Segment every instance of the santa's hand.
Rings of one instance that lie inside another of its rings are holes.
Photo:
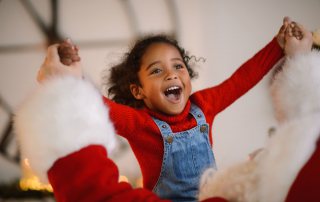
[[[312,43],[312,33],[306,29],[306,28],[301,25],[295,22],[294,26],[288,26],[285,36],[286,41],[285,46],[285,52],[288,57],[292,57],[296,55],[297,54],[302,54],[307,53],[311,51]],[[301,37],[296,37],[296,34],[293,33],[298,33],[298,31],[301,35]]]
[[[49,46],[47,50],[47,54],[44,62],[41,66],[38,72],[37,79],[40,83],[52,77],[70,75],[78,78],[82,78],[83,74],[81,65],[79,61],[75,62],[73,62],[69,65],[62,64],[59,57],[58,50],[59,44],[55,44],[50,46]]]

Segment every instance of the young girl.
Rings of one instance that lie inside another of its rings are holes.
[[[211,148],[213,142],[211,133],[214,117],[244,94],[260,81],[283,55],[284,33],[286,27],[291,21],[285,18],[284,23],[277,36],[270,43],[244,64],[229,78],[219,85],[196,92],[192,94],[191,80],[195,75],[188,62],[188,57],[185,52],[176,41],[162,35],[152,36],[139,40],[124,58],[123,62],[111,68],[110,87],[108,92],[112,99],[103,98],[109,109],[110,117],[114,124],[117,133],[127,139],[140,164],[143,176],[143,184],[145,188],[152,190],[162,198],[178,201],[195,201],[197,197],[199,177],[202,171],[210,166],[215,166],[215,160]],[[65,43],[61,47],[69,50],[69,54],[63,54],[64,50],[60,51],[61,62],[67,59],[77,54],[77,49],[74,49],[72,44]],[[46,69],[40,69],[38,80],[43,81],[52,73],[45,73]],[[80,59],[76,57],[71,62],[67,65]],[[76,76],[81,75],[77,69]]]

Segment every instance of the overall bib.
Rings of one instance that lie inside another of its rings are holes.
[[[209,141],[209,126],[206,122],[204,115],[200,108],[193,104],[191,106],[190,112],[197,121],[197,126],[189,130],[175,133],[173,133],[170,127],[166,122],[153,118],[159,129],[160,129],[164,144],[164,153],[160,176],[153,190],[161,199],[170,199],[174,201],[197,201],[198,189],[200,177],[203,171],[210,166],[216,166],[214,156]]]

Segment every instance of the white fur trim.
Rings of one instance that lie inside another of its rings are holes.
[[[320,132],[320,113],[314,114],[290,121],[281,125],[272,138],[269,145],[266,146],[266,150],[259,158],[259,162],[256,170],[256,174],[259,178],[256,194],[260,202],[267,202],[271,201],[278,202],[284,201],[291,186],[301,169],[309,159],[314,152]]]
[[[17,111],[15,118],[15,128],[21,148],[22,156],[28,158],[32,168],[42,181],[47,182],[47,172],[56,160],[80,149],[91,144],[97,144],[105,146],[109,152],[115,147],[115,132],[112,124],[109,118],[108,110],[103,102],[101,94],[90,82],[72,77],[62,77],[60,78],[53,78],[41,85],[25,101]]]
[[[204,172],[201,178],[199,196],[199,200],[203,200],[212,197],[222,197],[230,201],[237,202],[280,202],[284,201],[292,184],[296,178],[301,169],[309,159],[313,153],[320,133],[320,114],[313,114],[313,115],[286,123],[279,127],[264,150],[257,155],[254,160],[248,160],[217,171],[211,168]]]
[[[295,117],[301,117],[314,111],[320,111],[320,52],[316,51],[313,51],[308,54],[302,55],[298,55],[292,59],[288,58],[283,67],[282,71],[276,77],[271,87],[271,91],[276,114],[276,118],[277,118],[279,122],[282,122]]]
[[[255,190],[257,182],[256,181],[256,176],[254,175],[254,171],[256,167],[256,162],[252,160],[247,160],[224,169],[216,171],[214,168],[210,168],[204,172],[201,177],[199,193],[199,201],[201,201],[213,197],[221,197],[231,201],[243,202],[256,201],[251,199],[251,193]]]

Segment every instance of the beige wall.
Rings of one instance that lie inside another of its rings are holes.
[[[132,28],[126,12],[118,0],[79,0],[75,1],[63,0],[61,4],[61,30],[64,34],[80,44],[80,52],[86,73],[99,85],[101,73],[109,64],[117,60],[135,33],[176,31],[181,44],[192,54],[206,58],[206,62],[198,66],[199,78],[194,81],[194,90],[200,89],[214,85],[224,80],[241,64],[272,39],[281,25],[283,16],[290,16],[311,30],[320,27],[320,0],[285,0],[281,1],[245,0],[240,1],[232,0],[172,0],[176,8],[175,14],[178,18],[178,24],[174,24],[164,1],[158,0],[133,0],[129,1],[137,15],[136,26]],[[43,60],[45,52],[42,47],[44,37],[18,0],[1,0],[0,5],[0,47],[16,45],[38,45],[34,48],[27,50],[0,52],[0,95],[15,109],[32,88],[36,87],[35,76],[38,68]],[[263,146],[266,141],[268,128],[275,125],[271,104],[268,93],[268,75],[262,82],[217,117],[213,126],[214,150],[218,164],[220,168],[245,158],[248,153]],[[19,175],[19,168],[0,158],[0,181],[9,180]],[[45,20],[49,21],[49,11],[48,0],[33,0],[32,2]],[[121,39],[124,43],[111,46],[88,46],[83,42],[111,40],[109,39]],[[118,161],[124,173],[135,175],[137,171],[125,170],[122,165],[128,159],[134,159],[131,153],[126,157],[122,157]],[[0,110],[0,126],[2,130],[7,119],[5,113]]]

